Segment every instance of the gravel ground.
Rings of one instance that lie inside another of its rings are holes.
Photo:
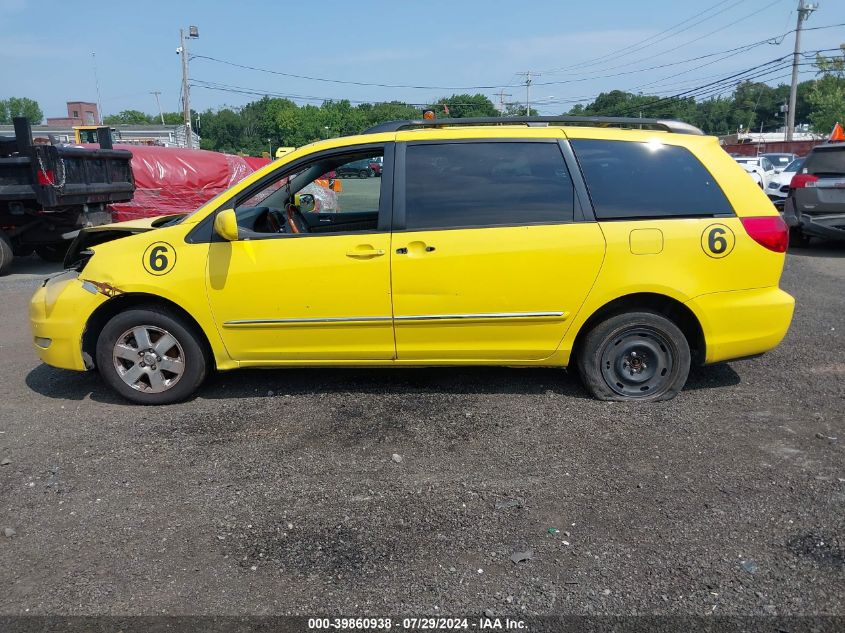
[[[138,408],[119,401],[92,375],[61,371],[40,364],[30,348],[26,305],[45,268],[32,260],[18,261],[16,273],[0,280],[0,399],[0,537],[0,614],[482,614],[486,609],[498,614],[845,614],[845,248],[816,246],[790,254],[782,286],[798,298],[796,317],[784,345],[760,359],[695,370],[685,391],[672,402],[643,406],[598,402],[587,398],[576,378],[557,369],[326,370],[245,371],[214,376],[193,402],[162,408]]]

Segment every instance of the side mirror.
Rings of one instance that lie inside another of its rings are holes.
[[[234,209],[226,209],[218,213],[214,221],[214,230],[220,237],[227,241],[237,241],[239,234],[236,215]]]
[[[294,205],[298,208],[301,213],[313,213],[316,206],[315,196],[312,194],[295,194],[294,199]]]

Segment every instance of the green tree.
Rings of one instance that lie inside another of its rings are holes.
[[[137,110],[124,110],[117,114],[108,115],[102,119],[105,124],[140,124],[158,122],[153,116]]]
[[[829,57],[817,55],[816,66],[819,70],[819,77],[815,82],[810,91],[808,98],[811,108],[809,118],[813,131],[822,134],[828,134],[837,122],[845,124],[845,43],[840,48],[840,54]]]
[[[28,118],[31,124],[40,124],[44,119],[43,113],[38,103],[31,99],[24,97],[11,97],[5,100],[0,100],[0,123],[11,123],[13,118],[23,116]]]
[[[453,95],[439,99],[432,103],[427,109],[433,110],[439,118],[447,115],[444,114],[444,105],[448,107],[449,112],[448,117],[453,118],[484,117],[496,117],[500,115],[499,111],[488,97],[482,94],[453,94]]]

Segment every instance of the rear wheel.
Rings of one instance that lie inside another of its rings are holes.
[[[152,307],[131,309],[116,315],[105,325],[98,339],[96,353],[98,370],[106,382],[123,397],[136,403],[148,405],[167,404],[183,400],[196,391],[207,374],[208,360],[201,340],[189,325],[179,316],[163,308]]]
[[[358,174],[359,178],[369,178],[370,174],[369,170],[360,170]]]
[[[691,360],[689,344],[680,329],[669,319],[652,312],[631,312],[610,317],[593,327],[586,336],[577,354],[577,363],[583,382],[592,395],[601,400],[625,401],[629,400],[654,401],[671,399],[682,389],[688,377]]]

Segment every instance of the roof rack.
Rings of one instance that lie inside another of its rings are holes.
[[[684,122],[672,120],[619,117],[558,116],[519,116],[515,117],[479,117],[392,121],[379,124],[367,129],[364,133],[392,132],[429,127],[492,125],[505,125],[524,124],[530,126],[546,126],[555,124],[580,125],[598,127],[612,127],[625,126],[654,129],[675,133],[704,135],[700,129]]]

